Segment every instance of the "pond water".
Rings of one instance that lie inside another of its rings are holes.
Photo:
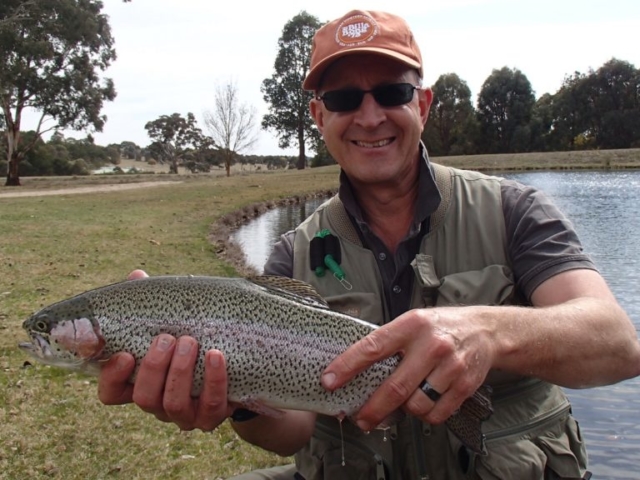
[[[582,171],[578,172],[536,172],[500,175],[543,189],[572,221],[583,243],[621,304],[634,322],[636,329],[640,328],[640,297],[637,292],[640,286],[639,260],[640,256],[640,223],[637,217],[637,211],[640,204],[640,171]],[[566,390],[573,403],[574,414],[579,421],[588,447],[591,468],[595,479],[619,480],[640,478],[640,377],[616,385],[585,390]],[[237,231],[233,238],[242,245],[249,262],[261,272],[273,244],[281,234],[293,228],[324,200],[316,198],[303,205],[291,205],[270,211]],[[597,350],[584,355],[598,355]]]

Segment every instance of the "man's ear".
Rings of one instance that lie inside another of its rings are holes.
[[[423,126],[426,124],[429,115],[429,111],[433,101],[433,91],[429,88],[425,88],[418,91],[419,96],[420,114],[422,120]]]
[[[317,127],[321,134],[323,133],[323,110],[321,100],[314,98],[309,102],[310,113]]]

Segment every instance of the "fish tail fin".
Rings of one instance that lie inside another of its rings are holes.
[[[477,454],[486,455],[485,436],[482,431],[482,422],[488,419],[493,412],[490,396],[492,392],[491,386],[483,385],[470,397],[464,401],[459,410],[446,421],[446,425],[455,436],[468,448]]]

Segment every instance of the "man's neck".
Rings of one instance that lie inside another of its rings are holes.
[[[353,184],[354,192],[363,214],[363,218],[372,230],[392,253],[396,251],[397,247],[406,236],[414,220],[419,181],[418,174],[419,169],[416,168],[415,174],[406,177],[399,183],[388,185],[364,186]]]

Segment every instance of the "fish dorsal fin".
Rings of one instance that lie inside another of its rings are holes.
[[[248,276],[247,280],[276,294],[300,303],[318,308],[330,309],[324,297],[320,296],[313,286],[305,282],[287,277],[271,275]]]

